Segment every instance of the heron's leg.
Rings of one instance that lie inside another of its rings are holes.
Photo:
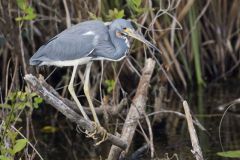
[[[74,89],[73,85],[75,76],[77,69],[78,65],[75,65],[73,68],[73,70],[70,82],[68,88],[69,91],[72,97],[76,103],[82,114],[85,119],[89,120],[89,118],[85,112],[81,104],[78,99],[74,90]]]
[[[92,62],[89,62],[86,67],[85,73],[84,88],[84,92],[90,107],[94,120],[95,124],[96,122],[98,126],[101,126],[96,113],[91,99],[89,91],[89,79],[90,73]]]
[[[87,64],[85,72],[84,88],[84,92],[88,101],[90,107],[94,120],[95,124],[95,128],[94,132],[90,133],[86,133],[88,134],[88,137],[93,137],[91,138],[96,139],[95,134],[98,134],[102,136],[102,139],[98,142],[95,144],[97,145],[101,144],[103,142],[107,139],[108,135],[107,131],[101,126],[96,113],[91,99],[90,97],[89,88],[89,79],[90,71],[92,63],[93,62],[91,62]]]

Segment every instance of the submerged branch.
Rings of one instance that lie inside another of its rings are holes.
[[[67,105],[63,99],[58,97],[58,93],[41,78],[38,79],[34,76],[30,74],[26,75],[25,74],[24,80],[30,85],[31,89],[44,99],[46,102],[47,103],[51,105],[56,109],[62,113],[64,115],[70,120],[73,122],[74,122],[83,129],[89,131],[87,132],[92,133],[93,132],[95,128],[93,123],[90,121],[85,119],[76,112],[69,106]],[[126,141],[123,140],[116,136],[109,133],[108,132],[107,140],[109,141],[113,144],[121,148],[121,149],[125,149],[127,148],[127,144]]]
[[[189,132],[192,145],[193,149],[192,152],[196,159],[197,160],[204,160],[202,153],[201,147],[200,147],[198,139],[195,128],[194,127],[192,117],[190,113],[189,107],[187,101],[183,101],[183,106],[185,113],[188,126],[188,128]]]

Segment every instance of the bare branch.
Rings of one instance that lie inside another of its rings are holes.
[[[145,65],[145,66],[142,71],[142,75],[139,82],[138,87],[129,111],[122,130],[121,138],[127,142],[128,142],[128,144],[126,152],[128,152],[128,150],[132,141],[138,122],[140,118],[144,117],[144,114],[146,106],[147,97],[150,80],[151,77],[155,66],[155,61],[150,58],[146,60]],[[109,160],[113,160],[118,159],[122,151],[122,149],[116,146],[112,146],[108,157]]]
[[[25,75],[24,79],[31,87],[31,89],[44,99],[46,102],[47,103],[51,105],[56,109],[62,113],[64,115],[70,120],[78,125],[83,129],[86,130],[91,133],[92,132],[94,131],[94,125],[92,122],[85,119],[68,106],[63,100],[56,97],[57,93],[57,92],[53,90],[53,88],[52,87],[49,91],[45,86],[47,83],[41,78],[37,79],[36,77],[30,74],[26,75]],[[111,142],[113,144],[123,149],[127,149],[127,145],[126,141],[123,140],[116,136],[109,133],[108,132],[108,136],[107,140]]]
[[[185,113],[188,126],[188,130],[189,130],[190,137],[192,144],[193,149],[192,152],[196,159],[197,160],[204,160],[203,157],[200,145],[199,144],[198,138],[196,132],[195,128],[194,127],[192,117],[190,113],[189,107],[187,101],[183,101],[183,106]]]

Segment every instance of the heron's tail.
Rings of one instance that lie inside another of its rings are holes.
[[[35,54],[30,58],[29,63],[31,65],[41,65],[42,61],[43,63],[44,57],[43,59],[44,55],[43,57],[44,53],[43,50],[45,46],[44,44],[43,46],[41,46]]]
[[[32,65],[39,65],[43,62],[42,61],[34,59],[33,60],[33,56],[29,61],[29,64]]]

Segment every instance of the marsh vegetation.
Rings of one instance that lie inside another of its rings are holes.
[[[193,118],[197,122],[195,126],[204,158],[209,159],[226,159],[223,157],[240,157],[239,114],[238,106],[240,94],[239,84],[240,40],[240,0],[208,0],[198,1],[190,0],[186,1],[174,0],[79,0],[0,0],[0,101],[0,160],[25,159],[102,159],[107,158],[112,144],[107,141],[95,148],[93,139],[86,138],[77,128],[75,124],[46,102],[43,97],[32,89],[29,83],[24,80],[24,76],[31,73],[37,77],[43,76],[47,84],[52,87],[58,96],[71,100],[67,87],[71,76],[72,68],[68,67],[59,68],[53,67],[43,67],[37,68],[29,65],[29,60],[39,47],[60,32],[69,27],[80,22],[95,19],[109,22],[117,18],[131,19],[134,23],[136,28],[152,43],[162,52],[155,52],[154,57],[150,52],[154,52],[138,41],[132,41],[128,57],[119,62],[94,62],[91,71],[91,94],[94,104],[101,112],[99,116],[102,125],[112,134],[121,133],[127,115],[136,95],[142,72],[148,58],[152,58],[156,63],[146,90],[147,92],[144,116],[139,120],[135,133],[128,152],[123,159],[151,159],[194,159],[191,149],[191,143],[183,111],[181,97],[188,101]],[[75,83],[75,89],[79,99],[84,106],[89,106],[83,92],[82,82],[85,65],[79,67]],[[116,112],[107,112],[115,107],[122,107]],[[230,153],[222,151],[235,151]]]

